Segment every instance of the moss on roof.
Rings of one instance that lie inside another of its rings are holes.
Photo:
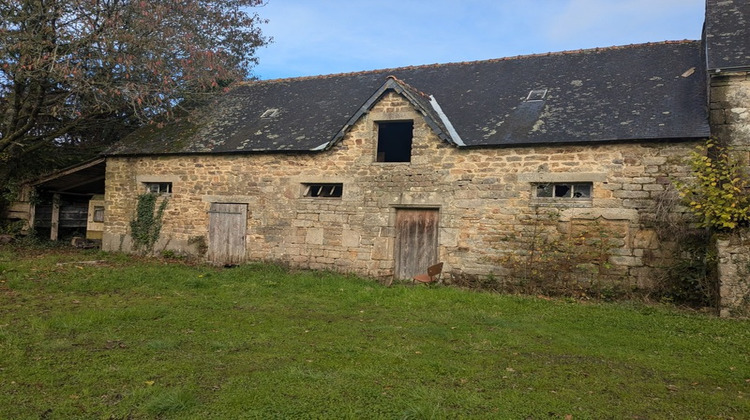
[[[338,135],[391,76],[412,95],[413,101],[430,111],[429,95],[440,104],[443,114],[427,112],[436,123],[432,129],[445,131],[440,118],[444,116],[467,147],[490,146],[700,138],[709,134],[706,94],[706,81],[700,41],[679,41],[574,51],[470,62],[410,67],[333,75],[241,83],[206,106],[163,126],[151,125],[135,132],[110,150],[107,154],[229,153],[303,151],[319,150],[336,139]],[[543,98],[528,98],[531,90],[545,90]]]

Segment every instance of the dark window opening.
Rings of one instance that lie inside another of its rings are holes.
[[[592,187],[592,183],[550,183],[546,184],[539,184],[535,186],[536,198],[559,198],[582,199],[587,199],[591,198]]]
[[[319,198],[338,198],[342,197],[343,191],[343,183],[326,183],[324,184],[303,184],[304,188],[303,197]]]
[[[410,162],[413,131],[413,121],[407,121],[405,122],[382,122],[378,123],[378,135],[377,158],[377,162]]]
[[[145,183],[145,186],[148,193],[157,194],[170,194],[172,191],[172,182],[155,182],[153,183]]]

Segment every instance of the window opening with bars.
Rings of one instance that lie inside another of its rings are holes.
[[[592,192],[592,183],[547,183],[543,184],[537,184],[535,188],[535,198],[549,198],[572,199],[590,199]]]
[[[310,183],[311,184],[303,184],[303,196],[311,198],[341,198],[343,193],[343,183],[318,183],[314,184]]]
[[[144,184],[147,192],[154,194],[172,194],[172,182],[149,182]]]

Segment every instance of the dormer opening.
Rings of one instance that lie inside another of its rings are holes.
[[[390,121],[377,123],[378,129],[377,162],[411,162],[411,151],[413,136],[413,121]]]

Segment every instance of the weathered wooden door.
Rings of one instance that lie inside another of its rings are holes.
[[[420,273],[426,273],[427,267],[438,262],[438,209],[397,209],[396,214],[395,266],[395,278],[400,279],[409,279]]]
[[[216,264],[220,264],[224,265],[241,263],[245,260],[246,250],[245,238],[246,234],[247,218],[247,204],[212,203],[209,212],[208,260]]]

